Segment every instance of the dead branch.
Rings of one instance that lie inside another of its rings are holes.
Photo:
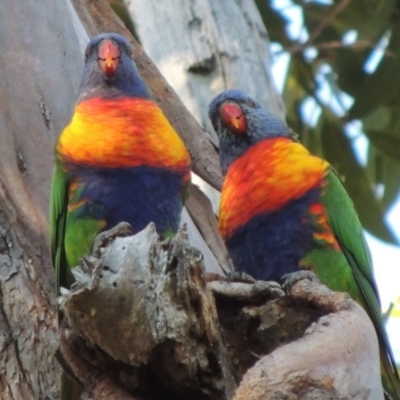
[[[73,290],[63,292],[61,302],[69,327],[63,334],[60,350],[63,361],[85,388],[86,395],[101,383],[102,390],[108,393],[119,390],[127,396],[144,399],[176,398],[181,399],[231,399],[237,383],[242,381],[236,393],[236,399],[277,398],[277,393],[317,393],[320,398],[362,398],[379,399],[381,394],[378,347],[374,329],[364,311],[346,294],[333,292],[321,284],[303,280],[295,284],[286,296],[275,282],[235,283],[216,281],[206,283],[201,253],[189,245],[185,231],[181,231],[174,239],[160,242],[153,223],[148,228],[134,236],[116,238],[97,254],[101,257],[88,257],[74,272],[77,283]],[[64,348],[66,339],[70,345]]]
[[[123,381],[117,374],[112,374],[111,380],[124,390],[154,398],[161,398],[171,391],[187,398],[212,399],[224,399],[231,398],[235,385],[229,359],[220,332],[213,296],[206,286],[201,252],[189,246],[186,233],[182,231],[172,240],[160,242],[154,227],[151,223],[146,230],[132,237],[118,238],[106,248],[101,259],[93,257],[86,258],[82,266],[77,268],[74,274],[77,282],[75,291],[65,291],[62,300],[62,307],[69,323],[72,337],[78,334],[97,355],[92,362],[96,369],[107,375],[109,370],[125,370]],[[85,387],[87,383],[82,378],[82,373],[73,373]],[[70,363],[69,356],[60,348],[65,360]],[[160,393],[148,393],[158,385]],[[149,377],[153,377],[153,385],[148,385]],[[98,356],[98,349],[103,356]]]

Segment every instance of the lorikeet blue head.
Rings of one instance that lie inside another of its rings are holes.
[[[150,93],[140,75],[133,59],[132,48],[128,41],[120,35],[115,33],[103,33],[92,38],[87,46],[85,53],[85,62],[83,75],[80,87],[80,95],[77,103],[94,97],[113,98],[130,96],[135,97],[150,98]]]
[[[293,132],[287,127],[285,123],[264,109],[244,92],[237,89],[231,89],[223,92],[214,98],[209,107],[209,117],[219,138],[219,153],[221,166],[224,174],[225,174],[230,164],[239,157],[251,146],[266,138],[273,137],[294,137]]]

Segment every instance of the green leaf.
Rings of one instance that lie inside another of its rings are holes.
[[[337,84],[341,89],[352,96],[356,96],[367,76],[363,66],[364,66],[367,57],[369,57],[369,53],[363,57],[351,48],[342,48],[337,50],[334,60],[330,62],[330,64],[337,74]]]
[[[387,104],[398,94],[400,85],[400,24],[397,24],[391,33],[390,42],[387,49],[387,53],[382,59],[375,72],[368,77],[356,96],[355,101],[349,112],[350,119],[358,119],[375,110],[378,106]]]
[[[270,2],[266,0],[255,0],[256,5],[260,13],[262,19],[270,37],[271,41],[280,43],[283,47],[290,45],[292,41],[288,38],[287,34],[286,27],[288,23],[287,18],[271,6]]]
[[[368,159],[367,168],[369,175],[375,183],[383,185],[383,195],[380,201],[384,210],[387,211],[392,206],[399,196],[400,178],[400,160],[395,160],[391,157],[384,154],[378,148],[371,144],[368,150]]]
[[[363,130],[369,139],[371,143],[375,146],[385,155],[392,157],[394,161],[400,164],[400,137],[396,136],[391,132],[383,131],[367,130]]]
[[[313,72],[309,64],[305,61],[301,55],[291,56],[291,58],[288,69],[288,74],[283,91],[282,97],[287,110],[286,117],[287,122],[290,127],[299,134],[302,141],[307,132],[308,128],[304,123],[301,113],[301,106],[303,101],[314,92],[316,86],[314,81]]]
[[[381,201],[383,206],[385,210],[389,209],[399,197],[400,177],[400,164],[390,159],[385,159],[384,174],[383,184],[384,186],[384,194]]]
[[[318,58],[329,63],[337,75],[337,82],[343,91],[355,96],[368,75],[364,72],[364,65],[374,50],[374,47],[382,36],[392,27],[392,19],[396,9],[396,0],[381,1],[359,0],[351,0],[334,19],[328,20],[340,2],[328,5],[311,2],[305,4],[301,1],[296,2],[303,7],[305,25],[310,35],[325,21],[329,22],[318,35],[313,42],[318,50]],[[357,31],[356,42],[351,48],[341,44],[343,35],[350,31]],[[328,45],[331,44],[337,46],[330,48],[318,47],[322,45]]]

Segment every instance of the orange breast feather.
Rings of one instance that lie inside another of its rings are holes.
[[[72,121],[64,130],[59,139],[57,151],[64,160],[93,167],[105,167],[112,168],[141,166],[141,165],[170,168],[182,172],[189,177],[190,167],[190,157],[183,143],[158,106],[150,100],[129,98],[111,99],[93,98],[77,105]]]
[[[253,146],[243,155],[232,163],[229,168],[223,186],[220,206],[219,225],[222,236],[228,238],[235,229],[243,225],[256,215],[276,210],[282,207],[290,201],[300,197],[309,190],[320,185],[327,171],[328,163],[321,159],[310,154],[302,145],[287,138],[277,138],[264,140]]]

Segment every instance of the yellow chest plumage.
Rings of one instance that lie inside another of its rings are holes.
[[[91,167],[105,167],[109,168],[132,167],[143,165],[177,170],[189,175],[190,165],[190,157],[183,143],[158,106],[150,100],[130,98],[110,99],[94,98],[78,104],[71,122],[62,132],[57,145],[57,151],[62,160],[76,164]]]

